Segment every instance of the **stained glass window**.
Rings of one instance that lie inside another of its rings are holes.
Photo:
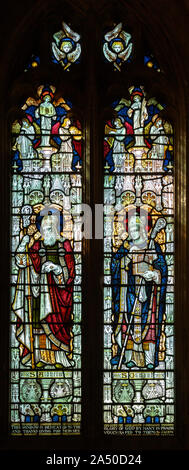
[[[52,61],[57,64],[61,64],[64,70],[68,71],[73,63],[79,63],[80,61],[81,52],[80,35],[72,30],[69,25],[62,21],[62,30],[56,32],[53,36],[53,40],[51,45],[52,51]]]
[[[107,31],[104,36],[103,47],[103,52],[105,60],[112,63],[115,71],[121,71],[121,67],[124,62],[130,62],[132,58],[133,42],[132,44],[131,34],[125,31],[121,22],[120,24],[115,25],[111,31]]]
[[[82,201],[82,130],[80,121],[73,116],[73,107],[70,101],[57,94],[54,86],[48,84],[39,86],[35,95],[28,98],[21,108],[22,117],[14,121],[12,127],[12,160],[11,205],[12,209],[11,228],[11,295],[10,372],[11,389],[10,396],[10,418],[12,435],[47,435],[76,434],[80,433],[81,410],[81,302],[82,250],[80,212],[80,205]]]
[[[40,64],[40,57],[36,54],[32,54],[32,55],[29,60],[24,71],[26,72],[39,66]]]
[[[73,104],[50,83],[39,85],[21,106],[12,125],[11,226],[11,303],[10,326],[10,421],[12,436],[43,436],[80,434],[81,412],[81,337],[82,305],[82,181],[83,132],[81,122],[76,116]],[[142,85],[129,87],[127,96],[120,97],[112,103],[111,118],[105,123],[104,136],[104,362],[103,405],[105,434],[170,436],[174,434],[174,219],[173,128],[165,114],[166,104],[149,95]],[[134,40],[125,24],[115,24],[104,33],[103,43],[104,67],[121,72],[133,59]],[[63,21],[60,30],[52,34],[50,46],[52,63],[60,65],[59,71],[69,71],[72,65],[81,62],[81,36]],[[160,72],[158,63],[153,55],[144,48],[141,59],[147,67]],[[25,72],[40,66],[40,58],[36,50],[27,63]]]
[[[115,117],[106,122],[104,142],[104,199],[105,203],[104,216],[104,427],[106,434],[145,435],[173,435],[174,431],[174,191],[173,168],[173,128],[164,115],[165,105],[153,97],[147,99],[144,86],[132,86],[127,97],[119,99],[113,103],[113,113]]]
[[[148,67],[153,69],[158,72],[160,72],[160,68],[158,62],[152,53],[148,52],[146,52],[144,56],[144,64]]]

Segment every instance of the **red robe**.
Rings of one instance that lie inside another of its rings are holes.
[[[75,275],[74,256],[69,240],[65,240],[62,245],[65,251],[64,257],[67,267],[69,275],[65,287],[61,287],[54,281],[53,272],[47,273],[47,277],[52,309],[52,313],[47,315],[41,324],[50,341],[59,348],[69,353],[70,349],[70,341],[71,337],[70,333],[71,325],[71,316],[73,301],[73,284]],[[37,241],[29,250],[29,255],[36,273],[40,274],[41,270],[41,259],[39,252],[41,245],[40,241]],[[22,355],[23,358],[28,355],[29,351],[25,346]],[[17,323],[17,328],[21,327],[20,320]]]

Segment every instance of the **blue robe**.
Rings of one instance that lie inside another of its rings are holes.
[[[156,317],[157,326],[157,330],[155,350],[155,367],[158,366],[159,361],[158,357],[163,317],[165,309],[167,278],[168,274],[166,260],[159,244],[155,241],[155,250],[158,258],[153,263],[153,268],[160,271],[161,275],[160,295],[159,300],[158,317]],[[111,267],[112,279],[112,305],[114,317],[113,327],[114,335],[118,326],[120,310],[120,295],[121,273],[121,258],[125,256],[129,253],[129,250],[122,245],[112,257]],[[130,322],[131,317],[131,313],[133,309],[136,297],[135,277],[133,274],[132,259],[128,266],[128,276],[127,299],[127,312],[128,322]],[[142,304],[142,313],[141,317],[142,327],[142,333],[146,325],[153,287],[154,281],[145,281],[146,299]]]

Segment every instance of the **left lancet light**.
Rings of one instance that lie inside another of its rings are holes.
[[[46,435],[79,434],[81,418],[81,328],[82,306],[82,238],[81,229],[82,221],[78,211],[82,200],[82,129],[79,120],[70,116],[71,102],[62,97],[56,98],[56,90],[54,86],[47,84],[39,86],[35,93],[35,97],[29,96],[22,108],[22,117],[14,121],[12,128],[12,143],[11,216],[11,294],[10,335],[11,339],[10,366],[11,383],[10,388],[10,403],[11,431],[12,435]]]

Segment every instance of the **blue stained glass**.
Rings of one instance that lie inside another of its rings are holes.
[[[41,420],[39,420],[39,416],[34,416],[34,422],[38,422],[37,423]]]
[[[155,71],[160,72],[160,68],[158,63],[156,59],[153,54],[149,53],[146,53],[144,57],[144,65],[145,65],[150,68],[154,69]]]
[[[124,421],[123,417],[119,417],[118,422],[120,424],[122,424]]]
[[[30,70],[34,69],[40,65],[40,57],[37,55],[33,54],[28,62],[26,67],[25,72]]]
[[[151,422],[152,424],[152,419],[149,415],[146,419],[146,423],[150,424]]]
[[[62,422],[65,422],[63,423],[67,422],[67,417],[68,416],[64,415],[62,417]]]
[[[54,415],[52,419],[54,423],[55,422],[58,422],[59,420],[59,419],[58,415]]]
[[[157,416],[154,418],[154,422],[157,424],[160,423],[160,419],[159,416]]]
[[[132,417],[127,417],[126,419],[126,423],[131,424],[132,422]]]

